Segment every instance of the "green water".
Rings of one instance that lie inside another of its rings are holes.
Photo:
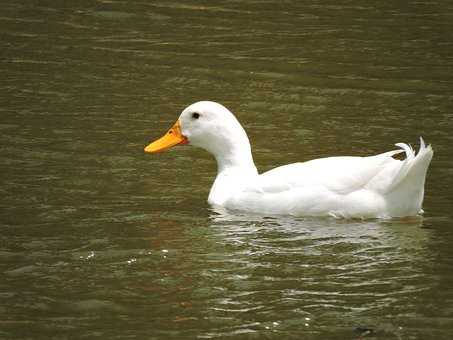
[[[451,339],[453,335],[453,151],[453,4],[445,0],[434,2],[408,1],[77,1],[65,2],[5,0],[0,10],[0,168],[0,339],[360,339]],[[186,105],[204,99],[222,102],[236,114],[250,136],[257,166],[261,172],[282,164],[334,155],[365,155],[391,150],[398,141],[417,145],[420,134],[436,150],[427,179],[423,219],[412,221],[356,221],[304,218],[271,218],[242,215],[216,215],[205,202],[216,171],[214,161],[205,151],[185,146],[160,155],[143,154],[143,147],[168,129]]]

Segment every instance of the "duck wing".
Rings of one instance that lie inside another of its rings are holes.
[[[357,157],[351,156],[322,158],[305,162],[290,164],[273,169],[262,174],[258,177],[257,181],[246,187],[244,192],[269,193],[281,193],[289,190],[314,187],[321,187],[329,192],[341,195],[346,195],[352,192],[366,188],[371,190],[384,191],[391,183],[392,174],[398,172],[402,162],[393,158],[393,156],[405,150],[396,150],[373,156],[365,157]]]

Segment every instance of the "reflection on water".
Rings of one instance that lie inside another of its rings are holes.
[[[225,276],[226,269],[222,268],[222,286],[231,287],[232,295],[219,310],[235,312],[238,305],[247,310],[268,310],[269,296],[272,300],[272,306],[280,311],[276,320],[281,330],[300,329],[301,325],[318,329],[335,321],[335,332],[346,336],[354,326],[363,323],[397,335],[405,321],[403,317],[399,321],[380,319],[389,311],[397,308],[404,301],[408,303],[413,295],[426,290],[420,270],[416,264],[423,267],[426,255],[425,244],[429,233],[421,227],[422,221],[412,223],[352,222],[329,219],[258,219],[251,221],[244,217],[216,216],[212,226],[221,240],[216,241],[228,248],[228,261],[231,265],[230,274]],[[221,261],[213,259],[214,269],[219,267]],[[266,319],[266,312],[261,315],[270,325],[272,320]],[[374,314],[379,309],[380,316]],[[256,328],[261,329],[266,322]],[[338,314],[343,314],[339,321]]]
[[[453,10],[449,1],[425,2],[287,1],[283,2],[226,1],[203,3],[197,1],[169,2],[79,1],[63,3],[3,1],[0,22],[3,42],[0,61],[0,165],[0,273],[0,339],[92,338],[238,338],[357,339],[372,329],[371,339],[423,338],[450,339],[453,331],[453,285],[451,155],[453,121],[452,32]],[[426,183],[425,217],[417,220],[368,221],[290,218],[224,214],[212,211],[205,202],[215,173],[215,162],[203,151],[186,146],[158,156],[143,155],[143,146],[166,130],[185,106],[200,99],[216,100],[231,108],[249,133],[257,165],[261,172],[282,164],[334,155],[365,155],[388,151],[397,142],[416,142],[421,134],[436,150]]]

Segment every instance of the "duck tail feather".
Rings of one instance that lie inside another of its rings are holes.
[[[426,145],[422,137],[420,137],[420,146],[417,154],[410,145],[405,143],[400,143],[394,144],[404,150],[406,157],[402,162],[401,166],[392,183],[388,191],[396,190],[402,183],[407,181],[418,182],[419,187],[424,185],[426,172],[432,157],[433,153],[431,145],[426,146]]]
[[[411,145],[404,143],[397,143],[394,145],[400,148],[406,153],[406,157],[405,161],[407,161],[412,159],[415,157],[415,153]]]

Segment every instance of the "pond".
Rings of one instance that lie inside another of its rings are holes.
[[[1,160],[0,261],[0,338],[9,339],[209,339],[213,338],[250,339],[451,339],[453,335],[453,151],[453,41],[453,7],[449,1],[426,2],[336,1],[80,1],[62,2],[5,0],[2,4],[0,23],[2,35],[0,97]],[[143,147],[170,128],[183,108],[199,99],[221,102],[235,113],[250,137],[255,161],[260,172],[285,164],[336,155],[371,155],[395,149],[394,143],[407,142],[418,148],[419,135],[435,149],[427,179],[423,218],[407,220],[345,220],[329,218],[294,218],[215,213],[206,202],[217,169],[214,159],[203,150],[185,145],[157,155],[144,154]]]

